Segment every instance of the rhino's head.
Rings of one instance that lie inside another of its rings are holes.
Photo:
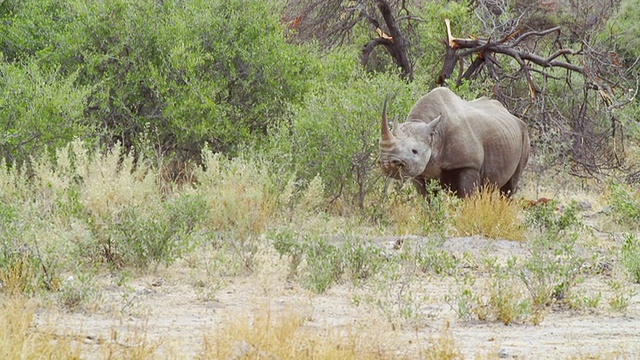
[[[423,173],[433,154],[433,144],[437,126],[440,122],[442,116],[440,116],[428,123],[421,121],[410,121],[399,125],[397,121],[394,121],[393,133],[389,128],[386,113],[388,100],[388,96],[385,101],[382,114],[380,152],[380,165],[384,173],[389,176],[396,178],[415,178]]]

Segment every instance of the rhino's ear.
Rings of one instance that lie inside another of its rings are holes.
[[[442,119],[442,115],[438,115],[437,117],[427,124],[427,132],[429,135],[433,135]]]

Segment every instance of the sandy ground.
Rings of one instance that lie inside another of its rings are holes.
[[[124,346],[132,345],[126,334],[146,334],[146,341],[158,341],[171,350],[170,354],[184,358],[194,358],[203,350],[203,336],[220,330],[222,322],[269,310],[273,315],[297,312],[305,315],[305,326],[320,331],[326,329],[374,333],[386,349],[410,359],[416,358],[444,333],[452,335],[456,345],[465,358],[559,359],[564,358],[640,358],[640,289],[636,288],[623,315],[606,309],[589,311],[550,311],[540,325],[504,325],[500,323],[460,320],[445,300],[445,296],[451,289],[451,283],[440,276],[425,276],[422,289],[427,296],[420,306],[424,321],[418,326],[392,326],[390,321],[373,306],[354,301],[362,290],[350,285],[333,286],[326,294],[314,294],[285,279],[285,263],[264,268],[250,277],[232,279],[222,283],[226,284],[205,297],[194,285],[194,279],[202,275],[194,275],[193,269],[183,264],[177,264],[150,275],[139,277],[122,286],[113,285],[113,281],[106,279],[102,290],[99,309],[82,313],[61,313],[56,310],[44,309],[38,311],[36,325],[52,327],[52,331],[61,336],[72,336],[82,342],[89,358],[97,344],[107,341],[119,342]],[[443,248],[454,253],[463,251],[495,255],[504,257],[524,253],[520,243],[508,241],[492,241],[475,238],[456,238],[445,241]],[[377,239],[381,247],[392,243],[394,239]],[[593,286],[603,286],[596,281]]]

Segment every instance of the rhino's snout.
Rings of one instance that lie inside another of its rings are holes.
[[[401,172],[407,165],[406,161],[402,159],[397,158],[384,158],[380,160],[380,164],[383,170],[389,175],[393,177],[399,177]]]
[[[380,160],[380,164],[383,168],[388,169],[396,169],[401,168],[406,166],[406,161],[399,159],[393,158],[395,159],[382,159]]]

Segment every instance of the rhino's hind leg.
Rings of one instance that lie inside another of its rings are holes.
[[[510,197],[517,191],[517,187],[519,182],[522,171],[524,167],[521,163],[516,170],[514,174],[509,180],[509,181],[500,188],[501,193],[506,197]]]
[[[514,193],[516,190],[518,179],[516,179],[520,176],[514,176],[504,185],[500,188],[500,192],[505,196],[507,197],[511,197]]]
[[[464,198],[476,192],[480,181],[480,174],[478,170],[470,168],[464,168],[460,169],[456,169],[443,171],[441,175],[441,182],[458,196]]]

